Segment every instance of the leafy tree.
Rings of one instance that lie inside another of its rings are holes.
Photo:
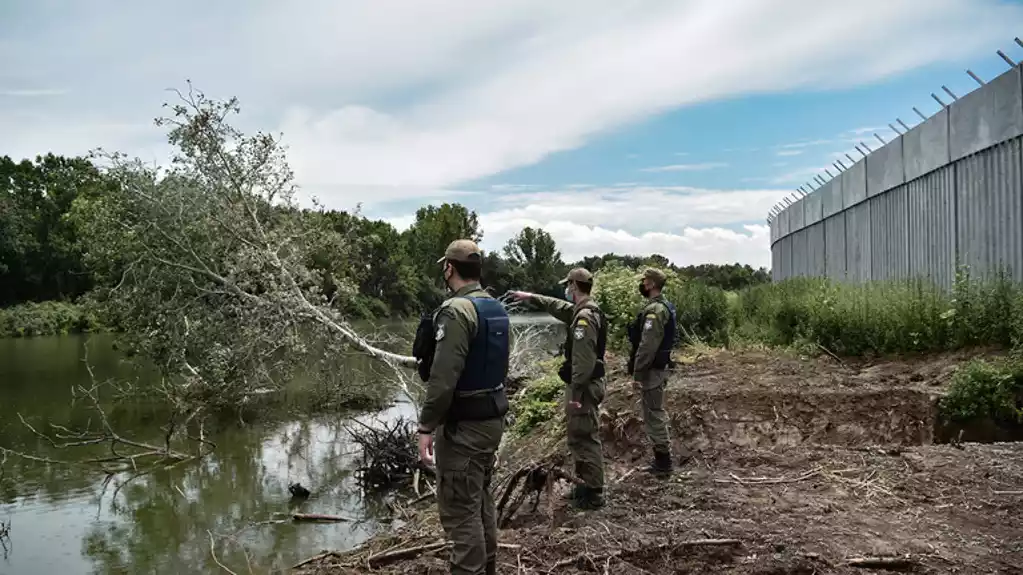
[[[457,203],[445,203],[439,206],[431,205],[417,209],[415,223],[403,234],[407,251],[423,281],[419,288],[418,298],[425,308],[435,307],[442,301],[444,294],[440,268],[435,263],[443,255],[449,243],[457,239],[470,239],[477,242],[482,241],[483,233],[476,213]]]
[[[408,315],[419,308],[417,298],[421,281],[413,262],[407,252],[407,247],[398,231],[388,222],[370,220],[353,213],[331,211],[323,214],[331,223],[333,230],[341,234],[352,247],[353,262],[336,258],[331,259],[331,268],[344,269],[358,286],[358,293],[349,311],[357,316],[394,315]],[[333,289],[328,285],[327,296],[331,295]],[[324,261],[330,258],[325,256]]]
[[[174,410],[174,417],[190,420],[209,411],[239,409],[254,396],[278,390],[300,369],[312,384],[337,393],[324,400],[365,402],[387,394],[386,388],[346,376],[338,363],[352,345],[393,365],[409,365],[414,360],[375,348],[358,336],[341,312],[358,291],[354,272],[336,263],[356,261],[355,249],[322,213],[311,214],[298,208],[288,166],[278,142],[264,133],[246,138],[226,121],[238,109],[236,101],[213,101],[191,91],[157,124],[169,126],[169,140],[179,151],[169,169],[157,171],[141,162],[112,155],[107,173],[117,185],[110,194],[76,201],[70,217],[80,231],[87,257],[102,283],[91,298],[105,323],[122,328],[128,344],[162,372],[160,389]],[[329,297],[322,292],[329,273],[335,292]]]
[[[92,278],[83,264],[81,250],[73,226],[64,218],[76,197],[100,195],[109,184],[91,162],[84,158],[68,158],[48,154],[29,161],[14,162],[9,156],[0,157],[0,306],[22,302],[73,299],[88,291],[92,285]]]
[[[522,289],[539,293],[551,293],[564,272],[565,265],[552,237],[544,230],[525,227],[521,232],[509,240],[504,248],[504,252],[510,267],[516,271],[514,279]]]

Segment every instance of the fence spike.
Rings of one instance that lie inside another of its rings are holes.
[[[967,68],[966,73],[981,86],[985,86],[985,82],[981,79],[974,73],[970,70],[968,69]]]
[[[1002,51],[997,49],[996,53],[1011,67],[1015,67],[1016,63]]]

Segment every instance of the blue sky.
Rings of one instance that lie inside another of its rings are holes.
[[[911,126],[919,121],[911,105],[930,115],[938,106],[929,96],[944,84],[960,95],[976,87],[964,68],[990,79],[1007,68],[993,52],[998,48],[1023,61],[1023,51],[1011,41],[1023,19],[1023,2],[1002,0],[815,0],[563,0],[507,0],[484,4],[467,0],[380,0],[370,3],[299,0],[290,4],[225,0],[212,9],[197,0],[143,3],[109,0],[81,3],[44,0],[0,4],[0,54],[7,56],[0,78],[0,154],[81,153],[100,145],[161,162],[167,155],[162,132],[151,124],[170,86],[181,87],[188,77],[211,96],[239,96],[243,107],[242,129],[281,131],[303,193],[341,210],[361,205],[363,213],[407,226],[416,208],[428,202],[461,201],[482,215],[485,248],[496,249],[526,224],[550,230],[569,260],[593,253],[663,253],[679,264],[734,261],[769,266],[768,230],[763,219],[770,206],[861,140],[875,147],[874,130],[886,138],[897,116]]]

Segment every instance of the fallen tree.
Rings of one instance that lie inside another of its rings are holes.
[[[100,286],[88,301],[106,323],[120,328],[124,346],[153,361],[163,376],[160,391],[185,419],[201,411],[233,410],[278,390],[300,370],[324,387],[344,390],[337,403],[356,402],[378,393],[340,369],[336,359],[353,350],[380,360],[410,397],[417,391],[408,369],[415,359],[377,347],[356,331],[340,311],[357,290],[350,276],[351,240],[332,228],[316,202],[312,211],[301,208],[280,140],[269,134],[244,135],[229,124],[228,117],[239,112],[237,100],[213,101],[190,87],[156,124],[169,128],[168,139],[177,151],[167,168],[153,167],[119,154],[95,153],[114,189],[99,197],[79,197],[70,215],[81,235],[88,263],[97,272]]]

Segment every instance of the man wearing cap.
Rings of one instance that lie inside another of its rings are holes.
[[[653,449],[654,461],[645,471],[657,474],[671,474],[672,464],[666,414],[663,407],[665,385],[672,365],[671,354],[677,327],[675,306],[664,298],[662,291],[667,279],[661,269],[647,268],[637,276],[640,293],[648,300],[628,330],[631,348],[628,370],[633,377],[635,388],[642,391],[642,406],[646,432]]]
[[[585,268],[577,268],[570,271],[561,284],[565,286],[565,300],[525,292],[515,291],[510,294],[516,301],[528,301],[542,308],[554,317],[569,325],[564,350],[564,361],[558,374],[566,384],[567,443],[575,462],[576,473],[584,485],[576,486],[569,496],[577,507],[584,509],[596,509],[604,506],[604,471],[602,449],[599,433],[599,406],[605,396],[604,379],[604,353],[606,345],[606,323],[603,313],[590,296],[593,285],[593,275]]]
[[[436,345],[427,383],[426,396],[419,419],[419,450],[421,459],[430,466],[435,459],[438,479],[437,499],[440,518],[444,531],[453,544],[450,557],[451,573],[462,575],[496,575],[497,528],[494,502],[490,492],[496,452],[501,442],[508,405],[503,385],[507,373],[509,353],[509,320],[503,306],[481,288],[482,252],[471,240],[456,240],[450,244],[441,260],[443,277],[451,296],[438,308],[433,317]]]

